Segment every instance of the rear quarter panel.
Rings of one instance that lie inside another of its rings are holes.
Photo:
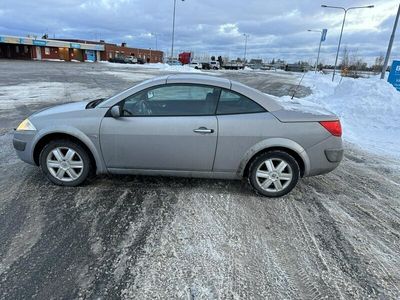
[[[275,140],[275,141],[285,139],[301,146],[303,151],[313,146],[330,137],[330,134],[321,125],[316,122],[288,123],[283,123],[270,113],[266,112],[265,113],[226,115],[218,115],[218,141],[213,171],[218,172],[240,172],[243,161],[249,159],[246,154],[253,148],[262,141]],[[273,147],[274,143],[265,143]],[[294,149],[297,153],[300,149]],[[274,146],[282,146],[278,144]]]

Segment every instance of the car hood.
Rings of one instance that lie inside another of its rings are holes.
[[[335,114],[316,104],[308,101],[302,100],[287,101],[277,100],[278,104],[282,106],[282,109],[275,111],[271,112],[277,118],[282,122],[302,122],[325,121],[329,121],[338,120],[338,118]]]
[[[63,113],[85,110],[87,105],[90,101],[80,101],[82,102],[77,102],[64,104],[55,106],[54,107],[46,108],[34,113],[31,117],[39,117],[56,114]]]

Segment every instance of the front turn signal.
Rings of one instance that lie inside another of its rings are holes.
[[[32,131],[36,130],[36,129],[32,123],[31,123],[29,119],[25,119],[25,120],[21,122],[19,126],[17,127],[16,131]]]

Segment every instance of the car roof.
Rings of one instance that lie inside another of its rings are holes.
[[[186,74],[177,74],[169,75],[167,78],[167,83],[189,83],[200,84],[216,86],[225,88],[230,89],[231,87],[231,81],[228,79],[222,78],[215,76],[196,74],[184,73]]]

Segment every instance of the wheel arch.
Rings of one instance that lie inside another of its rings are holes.
[[[105,170],[103,162],[101,157],[97,151],[95,146],[90,140],[87,136],[82,133],[78,134],[63,130],[55,131],[44,133],[40,136],[34,144],[32,153],[35,164],[39,166],[39,157],[41,152],[46,144],[52,140],[59,139],[66,139],[74,142],[78,144],[84,148],[87,152],[93,165],[93,166],[97,173],[101,173]]]
[[[300,169],[300,176],[303,177],[308,175],[310,167],[310,163],[309,158],[302,146],[295,142],[291,140],[282,138],[275,138],[266,140],[260,142],[247,151],[242,160],[239,167],[238,172],[241,177],[247,177],[249,172],[249,167],[256,157],[263,153],[275,150],[283,151],[293,156],[299,165]]]

